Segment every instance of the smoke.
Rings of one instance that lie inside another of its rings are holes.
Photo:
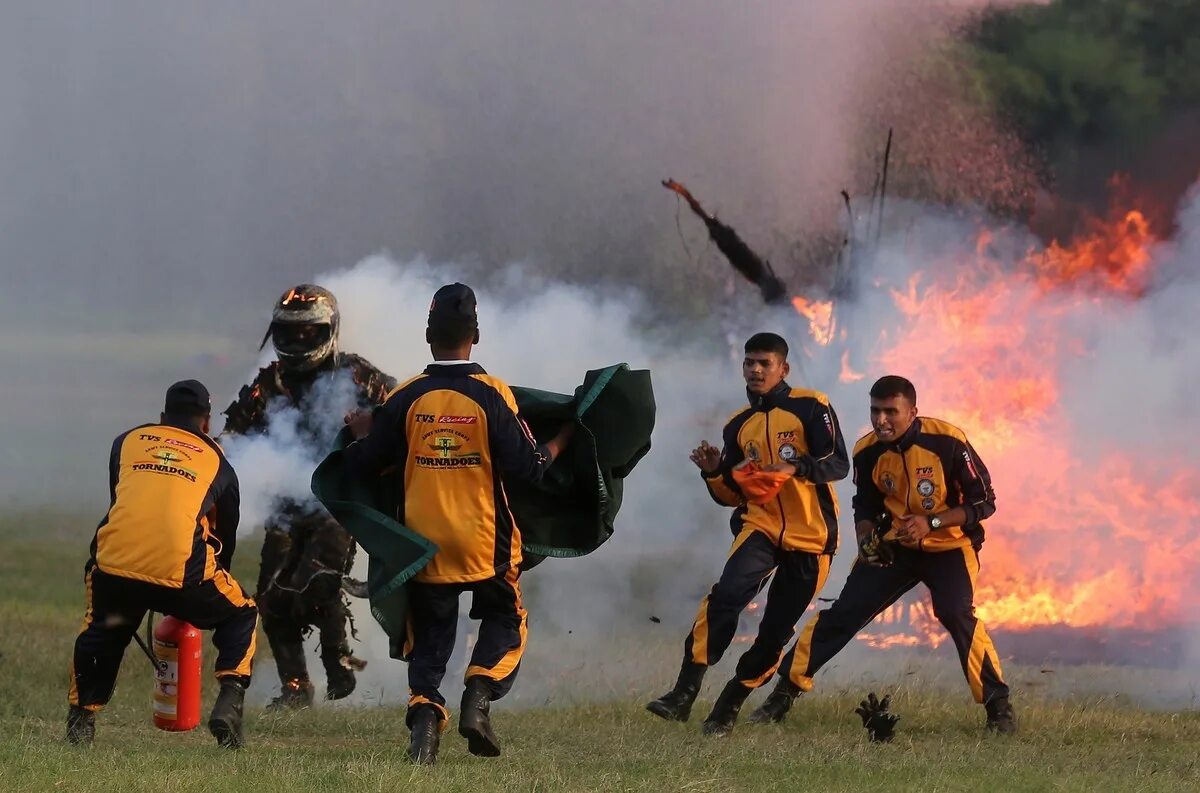
[[[631,291],[590,289],[551,282],[531,288],[523,267],[513,265],[490,285],[478,288],[481,340],[474,357],[490,372],[513,384],[571,392],[587,370],[621,362],[652,371],[659,410],[653,448],[628,481],[616,536],[597,552],[582,560],[547,560],[523,579],[535,637],[525,674],[540,679],[567,681],[568,667],[587,655],[595,665],[611,657],[596,647],[620,635],[622,644],[650,625],[652,641],[682,635],[697,601],[718,574],[729,542],[728,515],[710,501],[687,455],[703,436],[716,444],[725,418],[745,400],[737,359],[707,343],[678,342],[645,329],[645,318],[654,313],[653,302]],[[402,382],[424,368],[429,354],[423,331],[430,297],[439,285],[455,278],[454,268],[418,260],[403,264],[378,254],[351,268],[320,275],[315,280],[336,293],[342,312],[341,350],[361,355]],[[296,497],[307,490],[308,475],[328,447],[295,428],[300,418],[295,410],[279,403],[270,409],[270,433],[260,438],[231,440],[227,449],[241,479],[248,531],[279,496]],[[362,603],[355,603],[362,644],[354,651],[372,663],[361,676],[357,701],[394,701],[403,694],[403,667],[387,659],[387,644]],[[793,336],[801,324],[795,314],[786,310],[753,318],[752,323]],[[321,402],[336,404],[318,425],[340,424],[344,410],[338,400],[319,395]],[[262,692],[273,687],[270,680],[260,683]]]
[[[203,8],[119,0],[103,4],[55,0],[9,9],[0,31],[0,293],[0,368],[15,374],[0,383],[0,430],[9,442],[0,456],[0,497],[24,503],[103,504],[104,483],[90,474],[117,431],[156,415],[170,380],[199,376],[216,396],[232,397],[249,366],[271,302],[288,286],[382,249],[405,261],[457,262],[460,276],[481,282],[515,261],[536,277],[582,285],[635,283],[659,317],[702,312],[724,300],[725,266],[710,256],[693,261],[682,256],[659,179],[674,175],[701,191],[786,273],[787,244],[811,217],[838,212],[837,194],[856,161],[883,139],[868,107],[899,70],[946,36],[962,12],[984,1],[867,0],[837,3],[613,2],[595,5],[526,0],[498,4],[470,0],[425,5],[366,0],[348,8],[307,0],[205,3]]]
[[[936,415],[959,406],[933,333],[901,361],[877,358],[906,325],[889,291],[932,263],[972,259],[977,228],[919,207],[912,223],[887,238],[872,271],[860,273],[859,303],[840,307],[845,351],[865,380],[842,385],[838,355],[803,342],[807,325],[788,310],[765,310],[751,288],[731,287],[723,261],[683,255],[657,178],[680,177],[778,266],[780,249],[838,207],[836,192],[886,126],[871,103],[979,2],[693,3],[616,2],[588,6],[547,2],[399,4],[377,0],[337,9],[310,1],[253,4],[38,3],[13,11],[0,34],[0,262],[0,366],[14,375],[0,383],[0,495],[23,503],[106,504],[101,469],[112,435],[157,415],[166,383],[195,375],[228,399],[247,378],[271,300],[288,286],[379,249],[395,253],[321,276],[345,310],[342,344],[400,378],[424,367],[422,332],[429,296],[440,283],[462,278],[480,287],[484,366],[510,382],[567,391],[586,369],[622,360],[653,370],[660,408],[654,448],[631,478],[615,538],[590,558],[548,561],[525,579],[533,618],[531,647],[516,697],[640,695],[668,681],[696,605],[719,571],[729,540],[725,512],[708,501],[685,454],[701,437],[714,441],[726,416],[742,403],[737,344],[753,330],[775,329],[794,343],[794,382],[829,391],[849,439],[866,428],[865,385],[896,368],[919,380],[923,410]],[[1074,336],[1088,355],[1053,357],[1062,380],[1062,433],[1077,450],[1125,445],[1149,464],[1185,449],[1198,377],[1195,262],[1200,254],[1200,203],[1193,199],[1156,271],[1162,279],[1141,302],[1107,301],[1075,319]],[[250,529],[282,498],[307,495],[308,471],[324,451],[299,432],[296,414],[277,409],[268,438],[233,442]],[[403,690],[403,667],[387,660],[377,629],[361,609],[359,624],[370,660],[359,697],[395,701]],[[1025,473],[996,470],[1002,512],[1029,495],[1048,462],[1032,457]],[[1058,513],[1052,500],[1041,521],[1024,527],[997,522],[984,559],[984,581],[1002,567],[1003,531],[1046,532]],[[1035,322],[1003,350],[1051,346]],[[835,595],[853,553],[845,547],[823,595]],[[1103,501],[1100,484],[1082,477],[1071,490]],[[663,297],[683,296],[697,323],[674,321],[684,310]],[[341,409],[333,397],[320,413],[336,429]],[[1102,551],[1121,531],[1087,539]],[[1070,566],[1103,562],[1081,551]],[[1032,291],[1012,296],[1012,306],[1038,299]],[[839,659],[841,675],[867,668]]]
[[[267,426],[263,435],[229,435],[221,439],[226,455],[238,473],[241,496],[241,520],[238,534],[245,534],[263,527],[278,513],[282,504],[313,505],[317,502],[310,492],[311,474],[331,447],[346,414],[358,407],[358,390],[349,372],[343,370],[317,379],[310,391],[294,406],[283,397],[275,397],[266,406]]]

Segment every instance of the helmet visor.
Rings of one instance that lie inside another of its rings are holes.
[[[273,345],[280,354],[297,356],[306,354],[316,351],[329,342],[331,335],[331,327],[327,324],[294,324],[278,323],[272,326],[271,334]]]

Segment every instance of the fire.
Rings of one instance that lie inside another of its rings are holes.
[[[853,370],[849,362],[849,350],[844,350],[841,359],[841,368],[839,376],[839,380],[844,383],[855,382],[863,379],[865,374]]]
[[[872,648],[881,649],[889,649],[899,647],[912,647],[919,646],[924,643],[922,638],[911,634],[885,634],[861,633],[856,637]]]
[[[1091,355],[1086,328],[1096,324],[1099,310],[1110,324],[1146,293],[1155,264],[1156,242],[1144,215],[1130,210],[1094,227],[1085,238],[1015,257],[998,255],[1000,232],[981,231],[973,252],[965,247],[888,290],[898,319],[870,345],[868,372],[904,374],[917,384],[922,411],[962,426],[990,470],[998,496],[998,513],[988,521],[976,606],[989,628],[1017,630],[1039,626],[1161,628],[1194,622],[1195,571],[1200,560],[1200,467],[1189,459],[1169,459],[1153,448],[1114,448],[1108,426],[1075,426],[1068,370]],[[946,639],[922,592],[919,600],[889,607],[861,638],[875,646],[936,645]],[[824,346],[832,336],[832,307],[795,298],[795,309],[809,319],[813,339]],[[841,353],[841,382],[855,382],[865,376],[850,367],[848,350]]]
[[[1136,297],[1143,296],[1151,262],[1150,248],[1154,241],[1148,221],[1140,211],[1133,210],[1126,213],[1119,224],[1097,225],[1092,235],[1073,246],[1064,247],[1053,241],[1043,255],[1035,260],[1039,286],[1048,290],[1065,285],[1090,283],[1114,294]]]
[[[810,332],[814,340],[821,346],[826,346],[833,340],[835,333],[835,323],[833,311],[833,303],[829,301],[810,301],[800,296],[794,296],[792,300],[792,305],[797,312],[808,319]]]

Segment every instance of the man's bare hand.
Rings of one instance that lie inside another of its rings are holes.
[[[926,516],[909,514],[900,517],[899,524],[895,529],[896,539],[905,542],[919,542],[929,534],[931,530]]]
[[[700,445],[690,453],[690,457],[691,461],[706,474],[711,474],[717,472],[721,458],[721,450],[711,445],[706,441],[702,441]]]
[[[551,456],[552,460],[557,458],[570,442],[576,431],[576,426],[574,422],[568,422],[562,426],[557,434],[545,444]]]
[[[347,413],[344,420],[355,440],[359,440],[367,436],[371,429],[373,418],[373,412],[369,410],[358,410]]]

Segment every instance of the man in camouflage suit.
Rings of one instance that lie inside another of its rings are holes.
[[[355,544],[348,534],[315,500],[302,503],[282,497],[266,527],[256,599],[281,680],[281,695],[271,702],[274,708],[300,708],[313,704],[313,686],[308,677],[302,641],[314,628],[319,632],[322,660],[327,676],[327,700],[347,697],[355,689],[355,673],[366,665],[350,653],[347,631],[350,615],[342,590],[353,561]],[[254,435],[267,433],[270,420],[288,407],[296,411],[296,434],[320,454],[331,446],[344,411],[368,408],[383,402],[397,382],[361,357],[337,350],[339,314],[335,295],[318,285],[300,284],[281,296],[274,309],[270,328],[259,349],[270,337],[279,359],[260,370],[253,382],[245,386],[225,413],[227,418],[223,434]]]

